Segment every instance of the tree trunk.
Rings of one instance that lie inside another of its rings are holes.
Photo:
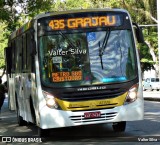
[[[150,50],[150,53],[153,59],[153,61],[156,63],[152,66],[154,66],[156,72],[156,76],[158,76],[159,72],[159,68],[157,63],[158,61],[157,62],[158,59],[154,51],[154,49],[151,45],[149,41],[146,40],[145,42],[148,46]]]

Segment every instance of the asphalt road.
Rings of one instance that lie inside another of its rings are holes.
[[[73,127],[56,129],[50,130],[50,133],[47,139],[47,140],[42,138],[42,143],[26,143],[26,144],[32,145],[38,145],[40,144],[49,145],[53,144],[58,145],[97,145],[112,144],[110,145],[119,144],[127,144],[125,145],[132,144],[144,144],[144,143],[149,145],[160,144],[160,102],[154,101],[145,101],[144,108],[145,106],[145,115],[144,120],[140,121],[127,122],[126,132],[122,133],[117,133],[113,132],[111,125],[112,124],[104,124],[85,126]],[[5,103],[2,109],[2,113],[1,116],[2,120],[0,120],[0,136],[5,136],[10,137],[10,136],[19,138],[20,137],[24,138],[27,137],[32,137],[36,138],[38,137],[38,133],[37,129],[34,125],[30,124],[27,126],[21,126],[23,127],[18,126],[16,119],[16,115],[15,111],[9,111],[7,105],[7,100],[5,100]],[[16,145],[17,143],[8,143],[7,145],[11,145],[15,144]],[[0,145],[6,145],[5,143],[0,143]],[[156,92],[151,92],[151,94],[154,93],[158,93]],[[25,144],[25,143],[19,143],[20,144]],[[150,93],[149,90],[148,93]],[[148,142],[151,141],[153,142]]]

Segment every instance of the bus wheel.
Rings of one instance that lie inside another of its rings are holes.
[[[153,89],[151,85],[150,87],[150,91],[153,91]]]
[[[39,127],[38,128],[38,136],[41,137],[48,137],[50,133],[49,129],[43,129]]]
[[[143,91],[146,91],[145,87],[143,85]]]
[[[33,122],[33,124],[36,124],[36,118],[35,111],[33,106],[33,102],[31,98],[30,99],[30,104],[31,114]]]
[[[126,127],[126,121],[122,121],[124,122],[117,122],[113,123],[113,125],[112,126],[114,131],[117,132],[124,132]]]
[[[19,126],[23,126],[27,124],[27,123],[24,119],[23,121],[23,117],[20,116],[19,105],[18,107],[18,102],[16,100],[16,105],[17,115],[17,119]]]

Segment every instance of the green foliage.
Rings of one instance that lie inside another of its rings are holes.
[[[1,0],[0,3],[0,20],[3,21],[7,19],[9,19],[9,14],[7,10],[2,7],[4,7],[4,3],[3,0]]]
[[[148,40],[154,49],[155,54],[158,55],[158,36],[157,32],[153,32],[155,31],[151,32],[147,35],[145,35],[145,39]]]
[[[154,65],[158,65],[158,61],[157,61],[153,61],[153,58],[150,52],[150,50],[151,48],[149,48],[150,47],[146,44],[142,44],[144,45],[140,45],[139,49],[140,47],[141,61],[142,71],[153,69],[155,69],[154,66]],[[154,28],[146,28],[148,29],[144,29],[143,34],[144,32],[144,37],[147,42],[149,42],[150,46],[151,47],[153,48],[152,49],[152,50],[155,55],[156,57],[157,55],[157,60],[158,60],[158,45],[157,30]]]
[[[54,5],[54,0],[28,0],[28,2],[26,8],[26,14],[27,12],[28,16],[33,17],[42,12],[47,12],[51,10],[53,3]]]
[[[90,7],[88,2],[83,0],[77,0],[79,1],[71,0],[66,0],[64,4],[65,4],[66,9],[74,9],[72,8],[77,9],[81,9],[84,8],[82,9]]]
[[[51,11],[59,11],[75,9],[96,8],[107,8],[105,7],[114,8],[123,8],[129,11],[130,14],[133,21],[139,24],[150,24],[154,23],[154,19],[152,19],[157,17],[157,11],[156,1],[154,0],[77,0],[79,1],[73,0],[0,0],[0,26],[1,24],[0,31],[0,66],[4,66],[4,59],[3,50],[5,46],[6,48],[7,43],[7,39],[10,33],[28,20],[40,13]],[[156,62],[153,62],[152,56],[150,53],[150,48],[146,45],[139,45],[140,53],[141,53],[141,57],[142,71],[146,70],[151,69]],[[156,56],[158,59],[158,56],[157,29],[153,28],[148,28],[143,31],[144,32],[145,40],[148,41],[153,49]],[[17,7],[21,7],[21,12],[18,11]]]
[[[7,46],[7,42],[6,35],[8,35],[8,33],[6,29],[5,28],[7,27],[5,23],[0,22],[0,27],[1,25],[0,30],[0,69],[3,65],[4,67],[4,48]]]
[[[138,46],[140,49],[140,56],[141,66],[142,72],[152,69],[154,69],[153,65],[156,63],[154,62],[150,53],[150,51],[148,45],[144,44],[139,44],[139,46]]]

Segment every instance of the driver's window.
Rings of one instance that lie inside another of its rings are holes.
[[[146,82],[149,83],[150,82],[149,79],[146,79]]]

